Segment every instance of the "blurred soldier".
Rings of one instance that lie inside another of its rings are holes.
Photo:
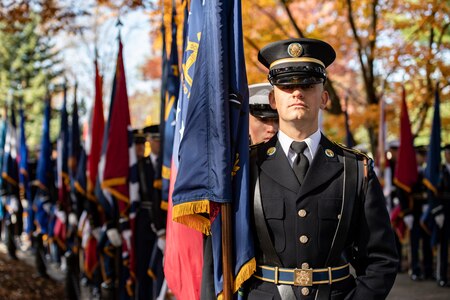
[[[255,145],[251,151],[251,178],[255,243],[256,272],[248,283],[248,300],[273,299],[385,299],[395,280],[397,268],[397,256],[394,239],[382,191],[373,169],[373,162],[364,155],[333,143],[319,130],[319,111],[325,109],[330,96],[325,88],[327,67],[334,61],[336,54],[330,44],[319,40],[302,38],[274,42],[261,49],[258,56],[259,61],[269,69],[268,79],[274,88],[274,96],[270,103],[272,109],[277,109],[279,117],[279,131],[268,142]],[[356,271],[355,277],[350,272],[350,263]]]
[[[395,238],[397,250],[399,257],[399,267],[398,271],[402,273],[402,262],[403,258],[402,251],[402,242],[404,241],[406,233],[406,229],[405,225],[403,221],[403,216],[402,209],[398,195],[398,189],[394,182],[394,171],[396,167],[399,144],[399,140],[395,140],[388,143],[388,149],[386,155],[389,171],[390,169],[390,178],[384,180],[390,180],[390,188],[389,195],[386,197],[390,200],[388,204],[391,209],[390,213],[391,221],[395,234]]]
[[[269,98],[273,96],[273,89],[271,84],[267,83],[257,83],[249,86],[249,107],[250,113],[249,126],[250,138],[251,144],[257,144],[262,142],[266,142],[275,135],[278,130],[278,115],[277,111],[271,108],[269,102]]]
[[[137,299],[154,299],[158,289],[156,282],[162,282],[163,278],[162,269],[162,253],[159,268],[155,268],[150,273],[148,268],[151,262],[152,250],[158,242],[161,244],[165,236],[165,219],[164,214],[160,208],[161,201],[160,184],[158,186],[158,180],[160,172],[158,172],[160,147],[159,138],[159,126],[155,125],[134,131],[134,138],[138,163],[140,206],[137,213],[136,220],[136,276],[137,282],[136,291]],[[145,145],[148,137],[151,150],[149,155],[145,157]]]
[[[437,275],[438,285],[442,287],[446,286],[448,282],[448,244],[450,237],[450,144],[447,144],[444,148],[445,163],[442,167],[442,172],[439,186],[440,206],[436,207],[437,212],[435,218],[437,224],[439,228],[439,246],[437,256]]]
[[[424,172],[424,165],[426,161],[427,148],[424,146],[415,146],[418,171],[418,177],[417,181],[413,186],[410,195],[401,190],[399,197],[402,204],[404,215],[404,221],[410,232],[410,278],[414,281],[433,278],[432,257],[432,253],[430,239],[429,235],[420,224],[420,220],[423,212],[427,210],[427,187],[423,184]],[[419,251],[420,245],[422,245],[422,263],[420,262]]]
[[[3,175],[3,191],[2,198],[5,202],[4,203],[4,215],[6,231],[6,242],[7,246],[8,254],[11,259],[17,260],[16,252],[16,248],[17,248],[15,239],[21,235],[23,228],[23,218],[22,220],[23,208],[20,200],[19,193],[19,187],[17,182],[9,181],[7,176]]]

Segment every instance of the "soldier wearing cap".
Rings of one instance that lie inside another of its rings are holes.
[[[398,194],[402,208],[404,222],[409,231],[409,258],[409,272],[410,278],[414,281],[425,279],[430,279],[434,278],[432,260],[433,262],[430,238],[430,233],[425,230],[425,226],[421,225],[421,219],[422,215],[428,208],[428,203],[427,188],[423,182],[424,176],[424,166],[426,162],[427,147],[422,145],[415,146],[418,175],[416,182],[411,188],[411,192],[408,193],[402,189],[398,189]],[[419,249],[421,248],[422,255],[419,257]]]
[[[278,130],[278,112],[270,107],[269,98],[273,96],[273,89],[271,84],[267,83],[257,83],[249,86],[249,108],[250,112],[249,127],[250,138],[251,144],[256,144],[269,141]]]
[[[158,167],[159,145],[159,125],[153,125],[140,129],[134,129],[134,139],[138,163],[140,206],[136,218],[136,255],[137,259],[136,270],[136,277],[137,281],[136,292],[137,299],[153,299],[157,288],[156,283],[163,280],[162,275],[156,278],[158,274],[149,274],[148,269],[150,262],[152,251],[158,240],[164,236],[165,232],[165,213],[160,208],[161,195],[158,183],[159,176]],[[148,140],[150,143],[151,150],[150,155],[145,156],[145,144]],[[162,261],[160,269],[162,270]]]
[[[254,146],[251,151],[251,177],[253,196],[253,218],[255,227],[256,271],[245,287],[249,299],[385,299],[395,281],[398,259],[394,239],[382,190],[373,170],[372,161],[364,155],[331,142],[319,129],[319,111],[326,107],[329,96],[324,87],[326,80],[326,68],[335,60],[335,52],[329,44],[319,40],[301,38],[279,41],[268,45],[259,52],[259,61],[270,70],[268,78],[274,89],[274,98],[270,100],[271,107],[279,112],[279,132],[268,142]],[[350,263],[356,271],[356,280],[350,272]]]
[[[448,286],[448,247],[450,236],[450,144],[446,144],[443,148],[444,154],[444,162],[441,169],[440,178],[438,185],[438,202],[432,207],[431,212],[438,228],[438,232],[437,237],[438,241],[437,258],[436,260],[437,264],[436,269],[438,286],[443,287]]]

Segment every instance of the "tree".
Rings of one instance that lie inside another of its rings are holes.
[[[34,128],[40,128],[42,123],[42,113],[44,106],[44,99],[50,88],[54,92],[58,90],[58,86],[53,83],[54,79],[62,75],[62,71],[57,65],[61,62],[58,58],[58,53],[53,50],[53,45],[48,37],[39,32],[39,25],[40,17],[37,15],[32,15],[25,24],[17,22],[13,24],[0,23],[0,102],[4,103],[7,99],[18,103],[19,98],[23,98],[24,110],[27,117],[26,131],[32,135],[27,139],[30,145],[37,145],[39,141],[39,132]],[[12,25],[15,27],[11,30],[2,30]]]

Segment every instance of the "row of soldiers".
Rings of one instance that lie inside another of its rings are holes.
[[[428,152],[427,146],[421,145],[415,147],[418,170],[418,176],[416,182],[409,193],[394,184],[387,195],[391,209],[391,220],[396,233],[397,246],[399,254],[408,254],[401,259],[407,260],[409,276],[413,281],[422,280],[436,280],[439,287],[444,287],[448,285],[448,241],[450,237],[450,144],[446,144],[442,149],[445,159],[440,170],[438,187],[436,196],[430,191],[424,182],[424,174]],[[397,159],[398,143],[391,143],[388,152],[388,159],[391,170],[395,170]],[[408,245],[407,251],[402,250]]]
[[[160,137],[158,124],[143,128],[132,131],[137,160],[139,195],[139,199],[134,220],[132,245],[127,245],[128,252],[134,251],[135,274],[125,275],[124,266],[132,255],[125,256],[122,243],[126,242],[120,225],[105,221],[103,208],[80,189],[77,182],[71,183],[70,207],[64,207],[57,201],[59,192],[56,171],[57,150],[53,150],[53,160],[54,172],[47,199],[43,205],[47,216],[39,215],[37,206],[42,204],[42,199],[33,201],[29,208],[30,201],[20,201],[19,199],[29,198],[34,199],[39,198],[36,177],[36,161],[30,159],[28,164],[31,192],[28,197],[20,197],[20,191],[10,189],[14,185],[7,184],[7,178],[2,181],[0,217],[4,230],[3,239],[7,245],[8,254],[11,259],[18,260],[16,253],[18,245],[31,244],[29,250],[34,253],[37,271],[42,277],[48,277],[47,265],[51,262],[58,264],[66,271],[66,294],[69,299],[81,299],[80,284],[88,287],[92,297],[99,298],[103,296],[114,298],[118,295],[122,299],[164,299],[168,289],[164,286],[163,255],[165,244],[166,209],[161,202],[161,190]],[[87,163],[82,152],[78,165]],[[44,222],[38,219],[44,217],[49,218]],[[47,228],[42,228],[43,223],[47,223]],[[135,279],[130,282],[129,278]]]

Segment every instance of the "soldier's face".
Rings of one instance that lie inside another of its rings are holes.
[[[160,139],[158,138],[150,138],[149,140],[150,144],[151,152],[157,155],[161,154],[160,153]]]
[[[309,126],[317,127],[318,125],[319,110],[325,108],[329,97],[328,92],[324,90],[323,83],[318,84],[289,86],[274,86],[274,100],[271,101],[271,107],[278,110],[280,122],[280,128],[287,123],[302,123]]]
[[[446,162],[446,163],[450,163],[450,150],[445,150],[444,154]]]
[[[262,142],[266,142],[274,136],[278,130],[278,120],[273,118],[260,118],[250,115],[249,125],[250,137],[253,145]]]
[[[145,150],[145,144],[143,143],[136,143],[135,146],[136,154],[137,158],[142,158],[144,156]]]

